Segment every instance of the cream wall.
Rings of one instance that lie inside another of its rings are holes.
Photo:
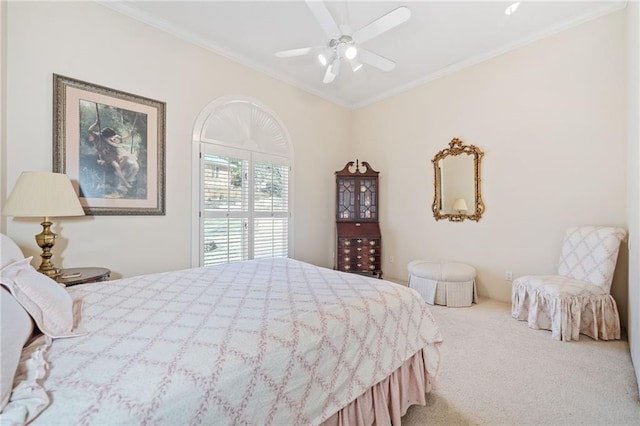
[[[626,58],[626,13],[621,11],[576,27],[354,112],[352,155],[368,162],[381,173],[381,225],[384,253],[383,269],[385,276],[406,279],[406,264],[413,259],[436,257],[468,262],[478,269],[478,290],[481,295],[504,301],[510,300],[510,283],[504,280],[505,270],[511,270],[514,277],[534,273],[554,273],[564,230],[571,225],[597,224],[626,227]],[[452,223],[434,220],[431,208],[434,193],[432,157],[455,137],[477,146],[486,153],[482,161],[482,192],[487,211],[479,222]],[[626,317],[627,293],[627,250],[623,247],[613,291],[624,321]]]
[[[55,73],[166,102],[166,216],[93,216],[55,220],[54,231],[61,235],[54,249],[57,266],[106,266],[113,270],[116,277],[189,267],[191,242],[191,173],[192,134],[195,118],[207,104],[220,96],[238,94],[253,98],[268,106],[288,129],[295,155],[294,209],[295,213],[294,252],[296,258],[324,266],[331,266],[334,240],[334,172],[346,161],[350,130],[349,111],[117,13],[92,2],[9,2],[6,8],[7,36],[5,52],[7,89],[2,95],[7,105],[3,146],[1,191],[10,191],[22,170],[52,170],[52,74]],[[38,220],[20,221],[10,218],[2,229],[19,243],[27,255],[39,255],[33,236],[41,230]]]

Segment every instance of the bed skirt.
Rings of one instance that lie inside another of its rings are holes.
[[[323,422],[323,426],[386,425],[400,425],[402,416],[406,413],[409,407],[416,404],[422,405],[426,404],[425,394],[435,388],[434,378],[428,372],[426,347],[416,353],[389,376],[369,389],[349,404]]]

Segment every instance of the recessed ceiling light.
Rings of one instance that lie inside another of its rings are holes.
[[[509,16],[515,13],[517,10],[520,4],[520,2],[515,2],[508,6],[505,10],[505,14]]]

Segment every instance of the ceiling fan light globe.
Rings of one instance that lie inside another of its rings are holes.
[[[354,45],[347,47],[345,51],[345,57],[350,60],[356,58],[356,57],[358,53],[358,50]]]

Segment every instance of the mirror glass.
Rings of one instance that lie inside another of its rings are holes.
[[[484,153],[472,145],[466,146],[459,139],[455,138],[449,144],[449,148],[440,151],[433,159],[435,175],[435,193],[434,202],[432,207],[436,220],[445,219],[456,222],[467,219],[478,221],[484,211],[484,206],[480,192],[480,161]]]
[[[441,198],[440,212],[443,214],[464,213],[468,212],[469,206],[473,207],[475,203],[474,174],[474,163],[473,157],[469,154],[462,154],[458,156],[450,156],[440,160],[441,178],[440,186]]]

